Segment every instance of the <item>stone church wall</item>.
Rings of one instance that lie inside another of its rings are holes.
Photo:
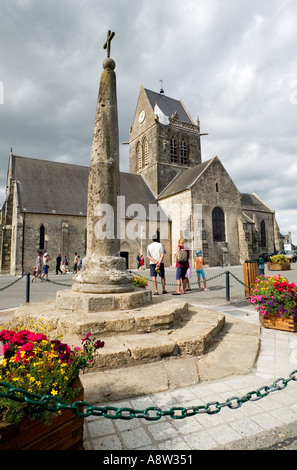
[[[71,271],[73,258],[76,251],[83,259],[86,253],[86,218],[82,216],[74,216],[68,217],[57,215],[50,215],[30,214],[23,214],[24,218],[23,226],[19,226],[17,237],[17,242],[20,249],[16,254],[15,258],[18,264],[10,271],[13,274],[21,274],[23,270],[32,273],[38,251],[40,250],[40,227],[43,225],[45,229],[45,243],[42,252],[48,252],[52,259],[50,262],[50,273],[55,273],[55,259],[58,253],[68,256],[69,266]],[[136,259],[138,253],[143,254],[145,261],[147,267],[149,262],[146,257],[148,244],[151,243],[149,221],[147,221],[143,239],[135,236],[122,241],[120,245],[120,250],[123,255],[128,261],[128,269],[135,270],[137,266]],[[171,241],[171,229],[170,224],[166,221],[158,221],[153,224],[159,231],[161,235],[168,234],[168,237],[161,240],[165,248],[166,252],[164,260],[166,266],[170,265]],[[129,226],[133,221],[126,219],[125,224],[125,231],[126,235]],[[23,251],[23,268],[21,262],[22,258]],[[24,233],[24,244],[22,243]]]
[[[192,197],[194,202],[202,204],[203,209],[202,218],[202,243],[204,256],[210,266],[223,265],[235,265],[240,263],[239,237],[238,228],[238,220],[241,215],[241,203],[240,194],[231,179],[217,158],[206,170],[200,177],[192,189]],[[225,241],[214,241],[213,232],[213,220],[212,222],[213,211],[216,207],[220,208],[224,213],[225,231]]]
[[[151,224],[151,221],[146,221],[145,225],[145,229],[143,232],[143,237],[139,236],[130,238],[127,236],[129,228],[131,229],[131,220],[125,220],[126,240],[121,241],[120,248],[123,257],[125,257],[128,261],[128,269],[134,271],[137,267],[137,255],[143,255],[146,268],[149,266],[149,261],[147,258],[147,247],[152,241],[151,236],[158,231],[160,235],[160,241],[164,246],[166,253],[164,257],[164,262],[165,266],[170,266],[171,246],[171,227],[169,221],[156,221]],[[139,227],[135,229],[141,233]]]
[[[192,206],[191,194],[190,191],[186,191],[177,194],[169,198],[160,200],[159,203],[168,216],[172,220],[171,235],[171,249],[169,253],[169,264],[175,266],[176,260],[174,253],[177,248],[179,239],[183,237],[187,246],[190,248],[190,258],[193,263],[193,249],[194,251],[199,247],[194,244],[192,244],[193,240],[191,233],[192,227],[191,228]],[[170,245],[170,240],[167,241]]]
[[[255,223],[254,226],[254,257],[255,257],[263,253],[270,253],[274,252],[277,248],[275,246],[275,235],[274,231],[275,227],[275,217],[273,213],[269,212],[262,212],[244,210],[249,217],[253,219]],[[265,225],[266,244],[263,243],[261,239],[261,222],[264,221]]]
[[[37,254],[40,249],[40,227],[43,225],[45,229],[45,239],[43,252],[48,252],[52,260],[50,262],[50,272],[55,271],[55,258],[59,252],[62,256],[66,254],[70,263],[69,268],[72,268],[71,264],[74,256],[74,252],[77,252],[81,257],[85,256],[85,249],[86,245],[85,240],[85,217],[77,216],[68,217],[56,215],[25,214],[24,229],[24,241],[23,254],[24,252],[23,267],[24,271],[32,272],[35,262]]]

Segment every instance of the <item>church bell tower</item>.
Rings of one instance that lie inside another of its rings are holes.
[[[129,152],[130,172],[142,176],[156,198],[180,172],[197,165],[201,162],[200,126],[198,121],[194,123],[182,102],[165,96],[163,89],[158,93],[154,92],[141,87],[133,124],[130,129],[129,142]]]

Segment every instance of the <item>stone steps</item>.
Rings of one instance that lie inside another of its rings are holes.
[[[143,310],[141,316],[140,328],[135,332],[127,331],[123,334],[113,334],[100,332],[99,338],[105,342],[104,348],[100,349],[91,372],[133,366],[161,360],[165,358],[197,356],[205,354],[223,327],[225,320],[224,315],[216,313],[210,310],[194,307],[182,303],[174,308],[177,317],[164,326],[164,317],[167,318],[166,312],[156,312],[143,316]],[[62,339],[70,344],[78,345],[81,337],[67,333]],[[173,311],[170,307],[167,315]]]
[[[180,300],[167,300],[163,297],[154,299],[152,303],[137,309],[103,312],[73,312],[57,309],[54,302],[27,304],[20,307],[14,316],[15,320],[20,320],[28,325],[40,321],[49,327],[52,336],[63,336],[63,341],[74,346],[81,346],[81,340],[89,333],[95,338],[105,341],[105,345],[97,354],[92,372],[96,371],[126,367],[158,361],[165,358],[194,356],[205,354],[223,327],[225,319],[224,315],[205,308],[189,306],[187,302]]]
[[[226,315],[223,328],[218,332],[214,332],[214,336],[208,339],[210,344],[205,344],[206,348],[202,355],[182,355],[165,357],[137,365],[114,368],[106,370],[95,370],[86,373],[82,373],[80,377],[85,391],[85,401],[92,404],[101,404],[125,400],[132,397],[140,397],[155,393],[179,388],[181,397],[183,388],[194,385],[200,382],[219,380],[226,377],[248,374],[252,372],[256,362],[260,346],[260,325],[247,323],[230,316]],[[104,347],[99,353],[99,357],[102,362]]]
[[[22,321],[24,326],[31,327],[39,323],[47,325],[52,337],[62,335],[62,341],[74,346],[81,346],[81,341],[89,331],[92,337],[105,341],[104,347],[97,352],[94,367],[80,374],[85,390],[85,401],[92,403],[99,403],[118,400],[196,384],[201,381],[212,380],[229,375],[249,373],[252,369],[257,356],[259,345],[259,326],[237,321],[229,315],[206,308],[190,305],[181,298],[172,300],[169,296],[159,296],[153,298],[152,302],[139,308],[126,309],[104,312],[73,311],[57,308],[55,300],[25,304],[17,309],[13,317],[15,321]]]

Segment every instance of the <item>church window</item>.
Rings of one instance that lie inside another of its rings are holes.
[[[148,141],[146,137],[144,139],[143,145],[144,161],[144,165],[147,166],[148,166],[149,162],[149,152]]]
[[[183,138],[181,142],[180,152],[181,164],[186,165],[187,165],[188,161],[188,151],[186,142]]]
[[[261,235],[261,247],[266,247],[266,232],[265,221],[263,220],[262,219],[260,227]]]
[[[138,165],[138,170],[141,170],[143,165],[142,154],[142,147],[139,141],[137,144],[137,151],[136,149],[137,153]]]
[[[177,162],[177,146],[175,137],[172,137],[170,143],[170,156],[172,164]]]
[[[44,249],[45,245],[45,228],[42,224],[40,227],[39,242],[39,249],[42,250]]]
[[[219,192],[218,183],[216,183],[216,192]]]
[[[216,207],[213,211],[212,215],[213,235],[213,241],[218,242],[225,242],[225,219],[224,212],[218,207]]]

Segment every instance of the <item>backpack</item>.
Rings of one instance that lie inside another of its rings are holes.
[[[178,263],[186,265],[185,264],[187,263],[188,259],[188,254],[185,248],[181,248],[178,255],[178,260],[177,258]]]

